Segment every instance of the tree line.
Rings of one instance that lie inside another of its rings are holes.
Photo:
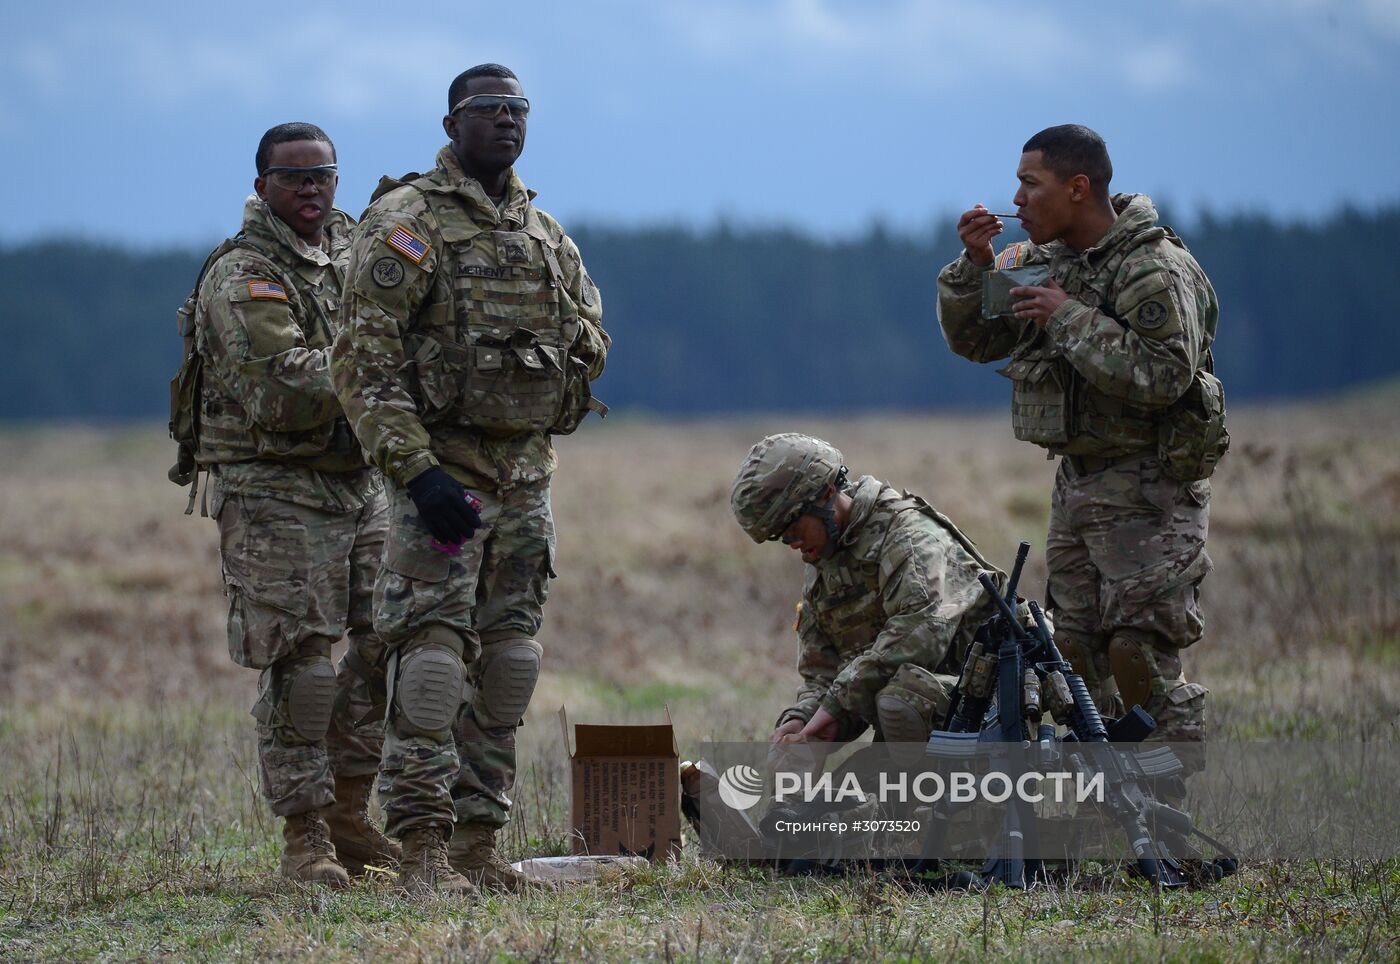
[[[1010,390],[1005,380],[952,355],[942,341],[935,316],[937,271],[959,251],[956,234],[949,223],[927,236],[896,234],[875,225],[856,238],[826,241],[783,229],[735,229],[722,224],[708,229],[578,227],[573,233],[604,296],[605,322],[616,344],[596,393],[615,408],[675,415],[767,410],[840,411],[951,409],[1003,405]],[[1368,213],[1346,208],[1318,223],[1288,225],[1262,215],[1202,216],[1182,235],[1215,284],[1222,308],[1215,360],[1231,402],[1331,393],[1400,374],[1400,330],[1387,303],[1400,278],[1395,239],[1400,231],[1400,203]],[[191,286],[206,251],[139,252],[111,244],[58,240],[0,247],[0,290],[4,291],[5,350],[0,359],[0,419],[163,418],[180,349],[173,316]]]

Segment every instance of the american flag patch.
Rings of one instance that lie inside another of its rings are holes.
[[[288,301],[288,296],[285,289],[282,285],[268,281],[248,281],[249,293],[251,298],[267,298]]]
[[[403,227],[396,227],[394,231],[385,239],[387,244],[411,260],[415,264],[421,263],[428,251],[428,244]]]
[[[1020,266],[1024,253],[1025,245],[1019,242],[1007,246],[997,257],[994,266],[997,271]]]

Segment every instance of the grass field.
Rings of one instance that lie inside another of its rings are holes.
[[[280,833],[257,796],[251,706],[256,676],[227,660],[214,524],[182,515],[184,494],[164,480],[172,451],[157,427],[124,429],[31,428],[0,435],[0,959],[405,957],[412,959],[638,957],[825,959],[882,957],[1171,959],[1394,958],[1400,954],[1400,863],[1256,864],[1213,890],[1159,894],[1106,866],[1065,886],[1017,894],[910,893],[877,878],[795,881],[709,863],[688,846],[682,861],[561,893],[489,898],[473,905],[405,899],[383,878],[334,895],[284,884],[275,875]],[[567,765],[553,713],[565,702],[573,719],[624,722],[674,718],[683,757],[701,740],[762,738],[795,687],[795,644],[790,625],[803,567],[790,551],[749,543],[727,513],[728,482],[749,444],[768,432],[797,429],[829,437],[853,467],[924,495],[963,526],[993,560],[1008,560],[1022,537],[1036,545],[1025,585],[1041,596],[1044,531],[1053,464],[1011,440],[1004,416],[833,419],[784,417],[678,424],[615,419],[563,441],[555,492],[560,554],[545,627],[546,669],[521,735],[521,777],[507,847],[513,856],[567,851]],[[1216,478],[1210,549],[1217,568],[1206,584],[1207,638],[1187,654],[1187,674],[1210,686],[1209,723],[1215,735],[1244,739],[1299,737],[1400,742],[1400,415],[1393,396],[1231,413],[1235,448]]]

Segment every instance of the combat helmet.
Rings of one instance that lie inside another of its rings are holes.
[[[839,492],[845,485],[846,470],[840,451],[823,440],[797,433],[784,433],[766,437],[752,448],[740,467],[731,491],[731,508],[741,527],[756,542],[760,543],[778,538],[799,515],[808,512],[824,519],[828,532],[828,551],[834,550],[838,535],[834,519],[835,497],[821,499],[828,487],[834,484]]]

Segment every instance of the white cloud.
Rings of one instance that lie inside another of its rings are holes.
[[[0,46],[0,57],[10,62],[5,87],[18,87],[32,99],[54,102],[86,100],[96,91],[108,97],[121,96],[152,110],[182,109],[206,101],[217,105],[261,103],[291,89],[323,105],[331,115],[367,117],[399,104],[444,98],[443,64],[461,63],[467,44],[454,41],[450,31],[424,31],[417,21],[401,19],[386,21],[325,15],[314,20],[314,31],[249,31],[240,10],[226,22],[209,21],[210,11],[203,11],[197,24],[174,19],[143,19],[111,13],[71,22],[45,36],[18,38]],[[316,50],[307,50],[309,36]]]
[[[39,94],[50,94],[62,88],[65,79],[61,60],[56,49],[34,45],[24,47],[16,51],[7,58],[11,61],[14,70],[31,85],[34,91]]]
[[[1132,88],[1143,93],[1166,92],[1186,85],[1192,80],[1192,67],[1182,50],[1176,44],[1160,41],[1152,41],[1118,51],[1116,55],[1118,62],[1117,68],[1125,82]]]
[[[994,5],[964,0],[902,0],[845,4],[824,0],[776,0],[770,3],[746,3],[741,0],[686,0],[662,9],[682,43],[703,58],[735,65],[758,64],[769,71],[778,66],[790,81],[808,86],[815,77],[874,76],[935,92],[964,92],[995,75],[998,84],[1103,80],[1123,82],[1138,90],[1158,91],[1189,84],[1194,76],[1185,44],[1178,38],[1145,35],[1137,39],[1121,20],[1097,19],[1039,5]]]
[[[1211,8],[1219,16],[1242,14],[1254,19],[1275,22],[1285,18],[1311,29],[1326,26],[1351,32],[1375,40],[1377,32],[1390,40],[1400,39],[1400,4],[1392,0],[1184,0],[1190,6]]]
[[[1320,69],[1341,69],[1378,75],[1393,68],[1400,36],[1400,3],[1395,0],[1180,0],[1199,16],[1203,13],[1222,30],[1240,33],[1257,42],[1289,47],[1290,56],[1283,59],[1297,72]]]
[[[1387,34],[1393,40],[1400,40],[1400,4],[1393,0],[1361,0],[1360,7],[1363,15],[1370,26]]]

